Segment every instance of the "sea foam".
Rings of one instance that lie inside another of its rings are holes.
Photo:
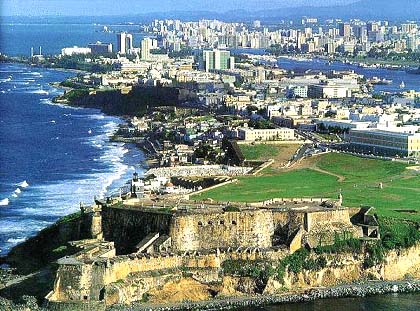
[[[29,186],[29,185],[25,179],[24,181],[19,184],[19,187],[25,188]]]

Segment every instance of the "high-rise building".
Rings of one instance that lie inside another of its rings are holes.
[[[417,24],[413,23],[408,23],[406,24],[402,24],[401,26],[403,34],[404,33],[408,33],[412,32],[412,31],[417,29]]]
[[[339,26],[339,35],[343,37],[350,37],[351,35],[351,25],[348,23],[340,23]]]
[[[152,39],[148,38],[144,38],[141,42],[141,59],[144,60],[149,60],[150,58],[150,50],[152,49],[152,45],[153,45]]]
[[[131,50],[133,49],[133,38],[132,34],[129,34],[125,32],[124,32],[117,34],[117,43],[118,53],[122,54],[126,54]]]
[[[103,54],[112,53],[113,47],[114,46],[110,43],[102,43],[98,41],[98,42],[90,44],[87,46],[91,49],[91,53],[94,54]]]
[[[203,53],[202,68],[207,72],[214,70],[234,69],[235,64],[234,57],[230,57],[230,51],[214,49],[215,50],[204,50]]]
[[[378,32],[379,30],[379,24],[376,22],[368,22],[367,25],[367,31],[370,32]]]
[[[407,38],[406,43],[406,47],[411,50],[414,51],[418,51],[419,49],[419,41],[416,35],[409,35]]]

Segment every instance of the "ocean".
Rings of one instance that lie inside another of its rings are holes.
[[[85,47],[90,43],[94,43],[98,41],[105,43],[112,43],[115,51],[117,44],[117,33],[123,31],[127,31],[133,34],[133,43],[135,47],[139,47],[144,34],[140,32],[139,26],[133,25],[107,25],[109,32],[103,32],[104,24],[65,22],[61,19],[54,23],[46,22],[37,22],[31,19],[27,21],[20,19],[17,21],[4,18],[0,20],[0,52],[9,56],[30,56],[32,46],[36,54],[41,46],[43,55],[60,54],[62,48],[76,46]]]
[[[51,99],[63,92],[48,83],[60,81],[75,74],[64,71],[45,69],[18,64],[0,64],[0,215],[0,255],[5,255],[13,246],[54,222],[60,217],[79,210],[79,203],[91,204],[95,196],[102,197],[115,191],[127,181],[135,171],[142,172],[143,153],[133,146],[109,142],[109,137],[123,120],[105,115],[98,110],[77,108],[53,104]]]
[[[237,311],[416,311],[420,310],[420,294],[389,294],[387,295],[383,295],[363,297],[330,299],[323,299],[305,303],[295,303],[272,305],[261,307],[247,307],[235,309]]]
[[[420,74],[409,74],[404,70],[392,70],[380,68],[364,68],[354,64],[347,64],[340,62],[334,62],[330,63],[327,61],[322,59],[304,60],[296,61],[298,60],[282,57],[278,61],[278,67],[288,70],[303,71],[310,69],[326,72],[333,70],[339,71],[348,70],[352,70],[356,73],[362,75],[368,79],[375,77],[382,79],[392,80],[392,83],[384,85],[374,85],[374,92],[398,92],[412,90],[420,91]],[[404,89],[400,88],[401,82],[404,82],[405,86]]]

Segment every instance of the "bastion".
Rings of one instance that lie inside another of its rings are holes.
[[[85,240],[71,242],[81,250],[75,255],[58,259],[58,269],[53,290],[46,297],[49,308],[56,310],[102,310],[107,306],[118,303],[126,304],[141,300],[143,295],[153,289],[160,288],[168,282],[182,278],[185,271],[204,284],[221,281],[221,264],[229,259],[266,260],[279,260],[301,248],[332,244],[336,235],[358,238],[377,238],[379,235],[374,223],[370,220],[368,232],[363,229],[367,209],[356,213],[341,205],[341,201],[328,201],[321,199],[276,199],[268,201],[250,204],[206,203],[178,202],[169,206],[163,206],[156,203],[126,206],[120,202],[115,205],[97,201],[95,205],[87,208],[82,207],[82,219],[91,229]]]

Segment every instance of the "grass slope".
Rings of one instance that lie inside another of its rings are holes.
[[[220,201],[254,202],[277,197],[325,197],[336,198],[341,189],[344,197],[344,205],[354,207],[362,205],[370,205],[376,207],[379,215],[420,220],[420,174],[406,170],[407,165],[395,162],[360,158],[344,154],[330,153],[310,160],[315,161],[312,168],[304,168],[281,172],[269,176],[265,175],[239,178],[237,183],[214,189],[193,197],[193,199],[205,199],[210,198]],[[378,186],[383,183],[383,190]]]

